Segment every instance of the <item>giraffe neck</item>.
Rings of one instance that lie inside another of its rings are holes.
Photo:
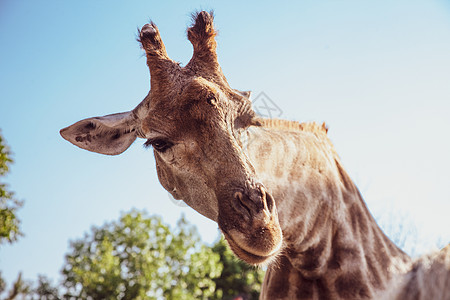
[[[285,250],[277,262],[269,266],[263,289],[262,298],[271,299],[318,299],[322,298],[343,299],[371,299],[377,291],[384,289],[395,272],[400,272],[400,268],[409,263],[409,257],[391,242],[383,233],[369,212],[357,189],[343,168],[325,132],[314,130],[289,130],[265,127],[248,129],[246,151],[258,175],[275,198],[285,243]]]

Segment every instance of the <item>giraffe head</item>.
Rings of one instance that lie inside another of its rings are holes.
[[[234,253],[243,260],[252,264],[260,264],[268,261],[279,252],[283,240],[274,200],[256,176],[254,167],[242,150],[238,136],[240,131],[258,122],[249,99],[249,93],[235,90],[229,86],[217,60],[215,34],[212,14],[202,11],[194,16],[195,22],[186,32],[194,49],[193,56],[186,66],[182,67],[168,57],[157,27],[152,23],[144,25],[139,33],[139,40],[146,54],[151,77],[151,90],[144,100],[132,111],[100,117],[88,118],[61,130],[61,135],[76,146],[94,152],[111,155],[120,154],[128,148],[137,137],[147,139],[144,145],[153,147],[159,181],[174,198],[183,200],[196,211],[218,223]]]

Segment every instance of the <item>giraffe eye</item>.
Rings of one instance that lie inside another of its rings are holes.
[[[208,104],[213,105],[217,104],[216,103],[216,98],[213,96],[209,96],[207,99]]]
[[[163,139],[148,139],[143,146],[148,147],[152,146],[156,151],[160,152],[164,152],[174,145],[173,144],[173,143]]]

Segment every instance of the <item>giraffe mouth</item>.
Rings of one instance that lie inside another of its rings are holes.
[[[239,234],[237,234],[238,238],[234,239],[232,236],[233,232],[236,238],[236,230],[233,230],[229,233],[222,231],[230,247],[235,254],[241,259],[250,264],[257,265],[264,265],[274,260],[281,251],[281,241],[274,247],[267,251],[263,251],[259,249],[250,247],[250,246],[239,238]],[[238,239],[241,242],[237,242]]]

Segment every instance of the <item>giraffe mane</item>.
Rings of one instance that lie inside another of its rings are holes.
[[[297,121],[286,120],[280,119],[274,119],[262,118],[258,120],[263,127],[276,129],[290,131],[299,131],[310,132],[315,134],[319,136],[327,136],[328,127],[324,122],[320,125],[314,122],[303,122],[301,123]]]

